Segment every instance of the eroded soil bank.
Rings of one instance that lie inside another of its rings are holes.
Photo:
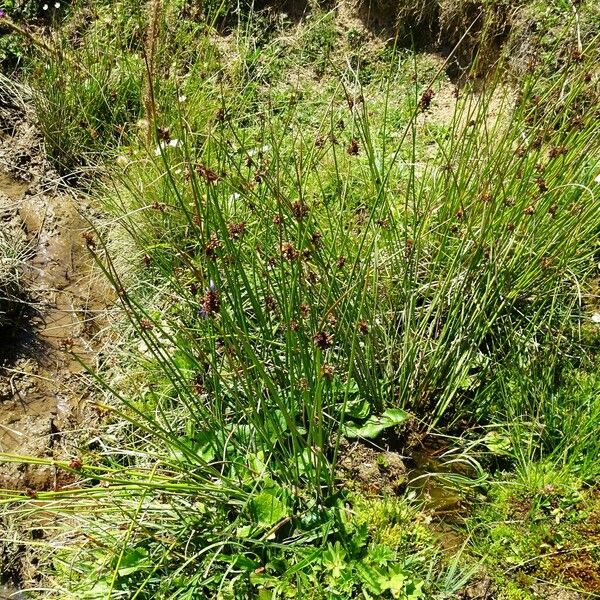
[[[0,452],[34,456],[67,456],[90,412],[86,409],[89,387],[83,367],[66,349],[70,349],[87,363],[93,362],[102,343],[109,292],[99,279],[82,235],[97,216],[80,194],[65,188],[45,158],[43,145],[28,107],[15,101],[13,106],[0,106],[0,226],[12,236],[20,240],[26,251],[21,271],[24,291],[22,308],[16,318],[0,332]],[[58,487],[62,483],[52,468],[21,466],[6,463],[0,466],[0,488],[27,488],[33,491]]]

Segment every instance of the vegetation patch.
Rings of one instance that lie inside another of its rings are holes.
[[[595,593],[599,409],[597,295],[600,173],[597,51],[582,20],[596,18],[584,4],[549,10],[540,23],[564,16],[553,40],[561,51],[551,55],[549,39],[524,49],[535,58],[523,68],[511,51],[523,10],[540,11],[535,3],[444,3],[318,7],[286,13],[273,9],[155,1],[59,6],[46,21],[4,14],[5,25],[36,48],[27,61],[39,126],[49,155],[65,181],[91,189],[105,217],[88,221],[79,239],[116,300],[115,344],[92,364],[81,340],[67,335],[59,342],[66,358],[88,369],[100,430],[69,447],[69,455],[2,456],[8,464],[38,464],[54,471],[54,489],[41,485],[2,494],[8,521],[25,544],[48,534],[47,514],[56,519],[51,541],[37,559],[46,584],[76,598],[441,598],[475,597],[477,581],[499,598],[543,597],[546,584]],[[405,49],[414,25],[450,48],[442,58]],[[394,42],[379,37],[365,10],[393,12]],[[454,57],[467,60],[457,41],[474,48],[465,76],[452,82],[447,73]]]

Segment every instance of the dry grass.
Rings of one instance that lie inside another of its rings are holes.
[[[6,231],[0,231],[0,327],[4,327],[10,324],[25,294],[23,288],[20,267],[25,256],[25,248],[22,239],[14,232],[10,230]]]

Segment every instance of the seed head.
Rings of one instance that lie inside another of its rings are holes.
[[[271,312],[275,312],[277,308],[277,302],[276,300],[273,296],[267,295],[264,300],[266,309]]]
[[[358,324],[358,328],[359,332],[363,335],[367,335],[369,332],[369,328],[368,323],[364,320],[360,320]]]
[[[221,243],[217,237],[216,234],[212,234],[209,240],[206,244],[204,248],[204,253],[209,259],[214,260],[217,256],[217,252],[220,247],[221,249]]]
[[[68,337],[61,339],[59,343],[59,347],[62,351],[67,352],[71,352],[75,343],[74,339],[71,337]]]
[[[420,100],[419,105],[422,111],[425,111],[429,109],[433,98],[435,94],[431,88],[428,88],[422,95]]]
[[[353,138],[347,148],[347,153],[352,156],[354,156],[358,155],[360,150],[359,145],[357,140]]]
[[[221,178],[214,170],[207,166],[203,164],[198,164],[195,168],[197,174],[205,180],[208,184],[212,184],[218,182]]]
[[[290,242],[284,242],[281,246],[281,254],[284,259],[290,262],[298,258],[299,254],[298,252]]]
[[[168,143],[171,139],[170,132],[168,128],[166,127],[157,127],[157,135],[158,139]]]
[[[291,208],[293,214],[297,221],[302,221],[307,214],[308,214],[309,210],[305,203],[304,203],[299,200],[297,200],[292,203]]]
[[[209,288],[202,298],[201,304],[199,312],[202,317],[208,318],[213,316],[220,312],[220,300],[219,295],[217,291]]]
[[[76,457],[69,462],[69,468],[74,470],[78,470],[82,468],[83,464],[80,458]]]
[[[316,346],[322,350],[325,350],[329,348],[333,345],[333,336],[331,333],[324,331],[319,331],[314,335],[313,340]]]
[[[317,249],[321,248],[323,244],[322,239],[322,234],[320,231],[316,230],[311,235],[311,242],[313,246]]]
[[[562,145],[557,145],[559,146],[554,146],[550,149],[549,153],[549,157],[550,159],[563,155],[567,153],[567,149],[566,146]]]
[[[245,227],[246,227],[244,222],[240,222],[236,223],[232,223],[228,224],[228,228],[229,238],[232,240],[237,240],[242,238],[245,232]]]
[[[140,320],[140,326],[142,330],[147,331],[151,331],[154,327],[153,323],[148,319],[144,318]]]
[[[220,123],[224,123],[226,121],[227,117],[227,113],[226,108],[222,107],[217,110],[217,111],[215,115],[215,119]]]
[[[328,380],[332,379],[335,370],[333,366],[329,364],[323,364],[320,370],[322,377]]]
[[[87,232],[87,231],[82,234],[82,235],[87,247],[92,250],[96,248],[97,245],[93,235],[92,232]]]

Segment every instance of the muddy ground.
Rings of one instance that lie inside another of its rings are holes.
[[[92,414],[86,407],[90,387],[85,370],[66,348],[91,365],[104,340],[105,314],[109,304],[107,287],[101,283],[82,235],[97,216],[81,193],[66,188],[45,157],[42,141],[35,127],[32,111],[19,98],[7,97],[0,94],[0,227],[23,243],[27,255],[21,269],[23,306],[11,323],[0,330],[0,453],[63,458],[75,453],[78,434]],[[37,490],[57,488],[61,484],[52,467],[36,468],[5,463],[0,465],[0,488]]]

